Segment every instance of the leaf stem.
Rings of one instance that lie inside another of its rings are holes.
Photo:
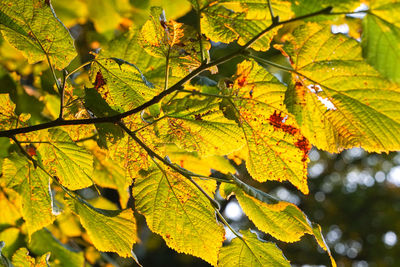
[[[169,67],[170,60],[170,56],[171,46],[169,46],[167,53],[166,59],[165,74],[164,87],[164,91],[167,90],[168,86],[169,74],[170,65]]]
[[[68,74],[68,73],[64,68],[63,75],[63,79],[62,84],[60,88],[60,105],[59,118],[57,119],[62,120],[63,120],[63,116],[64,102],[65,93],[66,77]]]
[[[95,61],[96,60],[91,60],[87,62],[86,62],[79,66],[75,69],[66,75],[65,79],[68,79],[71,75],[75,73],[79,70]]]
[[[268,0],[268,6],[271,18],[271,21],[274,22],[276,21],[277,23],[279,19],[279,17],[275,17],[273,11],[271,3],[272,0]]]
[[[219,210],[215,209],[217,215],[223,224],[228,227],[233,234],[234,234],[240,239],[244,242],[243,238],[242,237],[237,231],[233,229],[223,216],[220,212]]]

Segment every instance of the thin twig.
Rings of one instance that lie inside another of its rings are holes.
[[[274,15],[271,2],[273,0],[268,0],[268,6],[271,18],[271,20],[273,23],[276,19]]]
[[[37,167],[37,163],[35,159],[33,159],[31,155],[22,147],[21,143],[17,140],[15,136],[12,136],[10,137],[19,148],[22,153],[32,162],[35,168]]]
[[[73,74],[82,68],[90,64],[96,60],[91,60],[89,61],[84,63],[69,73],[68,74],[66,77],[67,80],[72,74]]]
[[[201,22],[201,11],[199,10],[197,12],[197,31],[199,42],[200,53],[201,59],[201,60],[202,65],[204,61],[203,46],[202,39]],[[198,8],[200,7],[198,0],[196,0],[196,1]]]
[[[117,124],[127,133],[133,138],[136,143],[145,150],[150,157],[155,158],[160,161],[165,165],[169,167],[180,174],[186,178],[200,190],[204,196],[208,199],[212,206],[218,209],[219,209],[219,205],[214,199],[209,196],[207,192],[197,184],[189,174],[183,171],[179,168],[173,164],[169,162],[156,153],[151,149],[144,143],[128,128],[121,122]]]

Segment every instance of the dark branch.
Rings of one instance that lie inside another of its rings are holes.
[[[299,20],[323,14],[329,14],[332,9],[333,8],[329,7],[319,11],[295,18],[279,22],[275,19],[271,25],[254,37],[238,50],[234,52],[209,63],[200,65],[199,67],[190,73],[168,89],[155,96],[150,100],[135,108],[126,112],[116,115],[108,117],[73,120],[64,120],[61,118],[48,122],[36,125],[20,128],[2,131],[0,131],[0,137],[7,137],[11,138],[15,135],[61,126],[74,125],[80,125],[100,123],[118,123],[121,119],[140,112],[145,109],[161,101],[166,96],[182,88],[183,85],[190,80],[209,68],[223,63],[230,60],[235,57],[243,55],[249,47],[269,31],[278,26]]]

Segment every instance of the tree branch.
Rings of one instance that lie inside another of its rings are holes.
[[[46,129],[54,127],[72,125],[81,125],[99,123],[117,123],[124,118],[137,113],[161,101],[166,96],[182,88],[183,85],[190,80],[211,67],[221,64],[241,55],[245,54],[247,49],[269,31],[278,26],[322,14],[329,14],[333,7],[328,7],[316,12],[284,21],[274,21],[264,30],[254,37],[238,50],[233,52],[232,53],[206,64],[201,64],[198,68],[194,70],[175,84],[141,105],[129,111],[108,117],[95,118],[75,120],[67,120],[57,119],[53,121],[31,126],[3,131],[0,131],[0,137],[10,137],[17,134],[26,133],[34,131]],[[80,68],[90,63],[86,63],[78,68]],[[66,76],[66,78],[70,76],[73,72],[72,72]]]

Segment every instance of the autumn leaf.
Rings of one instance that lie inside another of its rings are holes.
[[[260,240],[255,234],[248,231],[241,231],[242,236],[234,238],[229,245],[222,248],[219,257],[218,266],[237,266],[241,267],[250,266],[290,266],[289,262],[283,255],[280,249],[273,243]]]
[[[394,82],[400,83],[400,68],[398,64],[400,57],[400,23],[398,20],[400,13],[400,2],[386,0],[384,1],[370,1],[370,9],[369,11],[363,20],[363,35],[362,41],[363,55],[371,65],[375,67],[379,71],[386,77],[390,78]]]
[[[201,20],[202,29],[205,35],[215,42],[229,43],[237,40],[239,45],[243,45],[269,26],[272,22],[271,16],[268,7],[268,1],[235,1],[226,0],[205,7],[202,12],[204,15]],[[272,7],[276,15],[282,20],[289,19],[292,15],[290,8],[290,3],[286,1],[272,1]],[[271,41],[273,37],[277,32],[279,27],[277,27],[266,34],[252,46],[253,49],[265,51],[268,50]]]
[[[10,158],[6,159],[3,164],[3,179],[5,179],[7,186],[14,189],[21,197],[21,210],[22,216],[26,222],[28,234],[30,236],[35,232],[52,223],[55,218],[53,214],[53,202],[50,190],[50,185],[49,176],[40,168],[35,167],[32,163],[28,161],[23,157],[19,157],[15,155]]]
[[[70,189],[75,190],[91,186],[93,183],[91,176],[93,171],[93,156],[89,154],[87,150],[73,142],[67,133],[59,129],[49,129],[47,139],[49,143],[42,143],[38,149],[42,156],[45,165],[51,165],[61,184]]]
[[[73,44],[73,40],[67,28],[57,19],[49,1],[45,0],[34,0],[30,1],[20,0],[3,0],[0,9],[0,30],[5,39],[12,45],[23,52],[23,54],[27,57],[30,64],[43,60],[49,57],[52,63],[57,68],[61,69],[67,66],[76,55],[75,49]]]
[[[237,150],[243,146],[243,136],[238,126],[235,122],[225,118],[223,112],[219,109],[220,101],[212,97],[203,97],[187,95],[172,100],[162,107],[166,118],[157,124],[160,129],[161,138],[167,142],[175,143],[182,148],[191,151],[195,151],[201,155],[223,155],[228,154],[235,150]]]
[[[217,265],[218,253],[224,239],[224,231],[222,227],[216,220],[214,210],[209,201],[203,196],[199,190],[184,177],[170,169],[155,165],[153,165],[146,171],[142,171],[141,176],[136,179],[134,189],[134,195],[138,211],[146,217],[147,224],[152,231],[162,236],[168,246],[178,251],[200,257],[213,265]],[[214,185],[214,191],[216,185],[214,181],[208,181]]]
[[[108,252],[115,252],[124,257],[135,257],[132,251],[133,244],[137,242],[136,226],[136,222],[131,209],[127,209],[122,211],[116,210],[106,210],[95,208],[89,204],[72,198],[67,198],[68,205],[72,211],[78,215],[82,225],[86,230],[92,243],[98,250]]]
[[[50,256],[50,254],[48,253],[36,258],[36,259],[32,257],[29,255],[29,252],[24,246],[16,251],[12,258],[12,262],[15,266],[28,267],[48,267],[49,265],[47,261]]]
[[[338,152],[344,149],[360,146],[368,151],[386,152],[400,149],[399,135],[400,131],[400,118],[397,109],[400,99],[400,88],[396,84],[388,82],[376,71],[362,60],[360,43],[341,34],[335,35],[330,32],[330,27],[314,24],[304,24],[294,31],[292,40],[283,48],[290,58],[295,71],[293,75],[293,84],[287,94],[286,103],[289,111],[294,114],[305,137],[318,148],[333,152]],[[353,53],[348,53],[349,49]]]
[[[240,124],[246,141],[248,154],[246,165],[249,172],[253,178],[261,182],[269,180],[277,180],[279,181],[288,180],[301,191],[306,194],[308,193],[307,178],[307,172],[308,152],[311,146],[301,133],[298,125],[286,109],[283,102],[286,89],[279,81],[260,66],[255,61],[245,61],[239,65],[237,70],[236,79],[231,89],[231,94],[237,95],[237,97],[233,96],[232,104],[239,115]]]

